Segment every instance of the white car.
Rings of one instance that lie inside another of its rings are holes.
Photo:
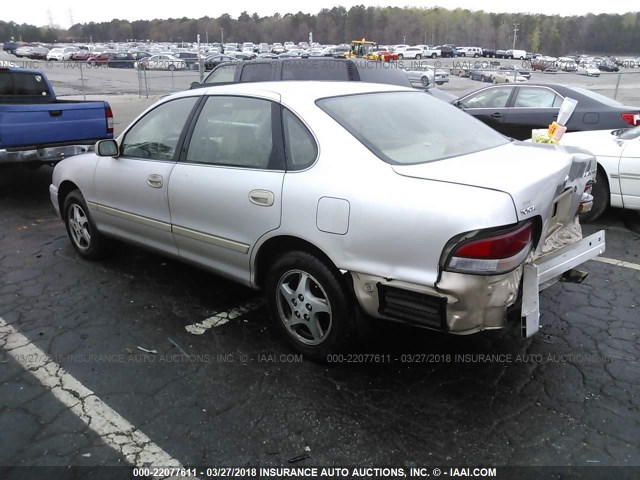
[[[459,56],[466,57],[472,57],[477,58],[483,55],[483,51],[482,48],[478,47],[458,47]]]
[[[600,75],[600,71],[597,66],[596,66],[592,64],[584,64],[582,65],[578,65],[576,71],[578,74],[595,77],[599,77]]]
[[[500,83],[519,83],[526,82],[529,80],[521,74],[514,74],[507,71],[500,71],[498,72],[492,72],[489,77],[491,82],[495,84]]]
[[[145,70],[145,69],[152,70],[168,70],[172,71],[177,70],[182,70],[187,68],[186,62],[171,55],[163,54],[144,58],[134,63],[134,68]]]
[[[598,171],[595,184],[593,188],[594,204],[591,211],[583,215],[582,220],[594,220],[605,211],[608,206],[636,210],[640,210],[640,126],[627,129],[589,131],[568,133],[564,134],[560,141],[561,145],[579,146],[588,150],[595,155],[598,161]],[[640,122],[640,114],[637,114],[637,121]]]
[[[70,60],[72,54],[78,51],[79,49],[75,47],[57,47],[52,49],[48,52],[46,56],[46,60],[65,61]]]
[[[417,46],[413,47],[408,47],[402,50],[397,52],[399,60],[406,59],[420,59],[424,56],[424,50],[420,47]]]
[[[97,142],[95,152],[64,159],[55,166],[49,191],[52,203],[64,221],[71,244],[79,256],[94,260],[104,253],[112,236],[206,268],[226,278],[263,291],[276,324],[296,350],[319,360],[343,346],[351,333],[373,317],[461,335],[505,327],[508,311],[520,316],[523,333],[533,335],[539,328],[539,289],[556,282],[562,273],[605,251],[604,231],[583,239],[577,220],[578,208],[591,206],[591,196],[585,192],[597,164],[594,157],[572,147],[551,149],[513,141],[452,106],[416,89],[360,82],[251,82],[190,90],[167,96],[141,114],[117,139]]]
[[[409,67],[405,68],[409,81],[413,84],[419,84],[425,88],[435,84],[440,85],[449,82],[449,73],[445,70],[429,65],[425,66]]]
[[[422,57],[425,58],[427,57],[432,58],[436,58],[440,56],[441,56],[441,50],[434,47],[432,47],[428,45],[417,45],[417,47],[422,48],[423,52]]]

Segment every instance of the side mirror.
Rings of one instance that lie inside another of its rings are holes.
[[[458,108],[460,108],[460,101],[458,100],[456,100],[452,102],[452,105]]]
[[[96,143],[95,148],[96,154],[101,157],[117,157],[119,154],[119,149],[118,145],[116,141],[111,139],[106,140],[101,140]]]

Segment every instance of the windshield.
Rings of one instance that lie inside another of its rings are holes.
[[[383,161],[392,164],[416,164],[430,162],[472,153],[496,147],[508,143],[508,139],[478,120],[454,107],[421,92],[384,92],[327,98],[316,101],[319,106]]]

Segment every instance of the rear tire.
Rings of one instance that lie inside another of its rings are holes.
[[[96,260],[102,257],[107,253],[109,245],[108,239],[99,232],[90,214],[84,198],[79,190],[74,190],[68,194],[64,201],[63,218],[67,232],[73,246],[79,255],[90,260]]]
[[[586,223],[594,221],[603,214],[610,204],[610,191],[606,175],[599,168],[596,177],[596,182],[592,189],[592,194],[594,198],[591,211],[581,214],[579,218],[581,223]]]
[[[312,359],[326,361],[327,355],[337,352],[347,341],[353,325],[353,310],[349,292],[336,269],[312,254],[302,251],[295,251],[281,256],[272,264],[266,279],[266,294],[271,315],[294,349]]]

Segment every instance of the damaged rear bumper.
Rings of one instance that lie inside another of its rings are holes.
[[[529,337],[539,330],[539,291],[558,281],[563,274],[605,251],[605,234],[602,230],[590,236],[567,244],[569,237],[561,241],[557,235],[547,246],[551,251],[531,260],[514,270],[505,274],[485,276],[444,271],[435,287],[412,284],[396,280],[354,272],[350,272],[356,297],[363,311],[372,317],[400,322],[461,335],[470,334],[489,329],[499,329],[505,326],[508,309],[517,303],[521,289],[523,335]]]
[[[528,337],[533,335],[540,329],[539,322],[540,315],[539,304],[539,291],[551,284],[563,274],[590,259],[605,252],[605,231],[601,230],[577,242],[573,243],[533,261],[524,266],[522,292],[522,322],[523,336]]]

